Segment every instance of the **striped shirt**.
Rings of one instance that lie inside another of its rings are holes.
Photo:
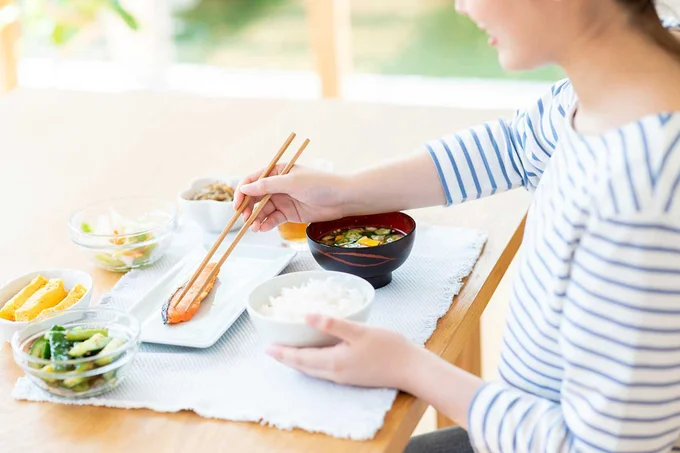
[[[680,112],[652,115],[601,135],[583,135],[574,130],[570,121],[577,100],[570,81],[562,81],[529,109],[517,112],[512,120],[498,120],[425,144],[442,182],[448,206],[521,186],[533,192],[516,279],[512,287],[509,315],[504,334],[499,370],[502,381],[485,383],[475,395],[468,416],[470,438],[477,451],[597,451],[646,452],[671,450],[680,436]]]

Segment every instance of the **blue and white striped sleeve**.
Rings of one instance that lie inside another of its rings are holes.
[[[669,451],[678,440],[680,427],[680,188],[671,181],[657,194],[666,201],[655,208],[595,218],[589,225],[575,254],[565,293],[559,343],[564,366],[560,401],[550,401],[499,383],[487,384],[478,391],[469,411],[469,435],[478,451],[506,452],[517,451],[615,451],[636,452]],[[680,181],[680,171],[674,180]]]
[[[559,139],[558,132],[560,122],[565,121],[573,91],[569,81],[563,81],[553,86],[549,92],[528,109],[517,111],[512,120],[500,119],[483,124],[458,133],[431,141],[424,145],[433,160],[445,193],[447,206],[482,197],[521,186],[534,189],[543,173]]]

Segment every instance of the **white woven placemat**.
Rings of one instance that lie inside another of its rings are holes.
[[[298,428],[344,438],[363,440],[372,438],[382,426],[386,412],[390,409],[396,394],[393,389],[369,389],[338,385],[305,376],[276,362],[263,353],[264,347],[248,317],[245,313],[213,347],[204,350],[143,344],[124,382],[114,390],[102,396],[79,400],[69,400],[51,396],[23,377],[17,381],[13,394],[15,399],[125,408],[146,408],[161,412],[192,410],[201,416],[238,421],[252,421],[287,429]],[[486,241],[486,234],[473,230],[420,226],[413,252],[405,264],[395,272],[393,283],[377,291],[369,323],[397,331],[421,346],[433,333],[438,319],[449,310],[453,296],[459,292],[463,280],[471,271]],[[176,248],[152,268],[128,273],[102,302],[124,310],[181,256],[181,249]],[[309,270],[319,268],[307,251],[298,255],[285,272]],[[187,247],[192,241],[178,240],[178,247]]]

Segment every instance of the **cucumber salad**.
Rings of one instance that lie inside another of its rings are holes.
[[[107,366],[119,358],[123,354],[122,347],[127,343],[127,339],[110,336],[107,328],[88,328],[76,327],[68,329],[56,324],[42,336],[33,341],[28,347],[29,354],[38,359],[48,360],[53,362],[45,365],[36,363],[29,364],[44,373],[49,373],[50,377],[40,377],[48,386],[64,388],[76,393],[85,392],[101,385],[113,384],[116,379],[117,368],[100,374],[91,371]],[[91,357],[91,360],[83,361],[75,365],[62,363],[66,361]],[[64,379],[58,378],[59,373],[64,373]],[[115,354],[118,349],[121,354]]]

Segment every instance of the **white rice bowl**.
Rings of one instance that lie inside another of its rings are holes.
[[[366,305],[367,301],[363,293],[357,288],[349,287],[337,278],[332,277],[324,280],[320,279],[311,279],[299,286],[281,288],[280,295],[270,297],[268,303],[262,305],[259,310],[262,315],[286,321],[303,322],[307,314],[319,314],[332,317],[343,318],[359,310]]]
[[[322,347],[337,344],[340,340],[308,325],[305,321],[306,314],[317,314],[362,323],[367,322],[375,296],[375,291],[371,284],[357,276],[345,273],[330,271],[305,271],[280,275],[260,284],[248,295],[247,310],[251,321],[265,344],[276,344],[294,347]]]

